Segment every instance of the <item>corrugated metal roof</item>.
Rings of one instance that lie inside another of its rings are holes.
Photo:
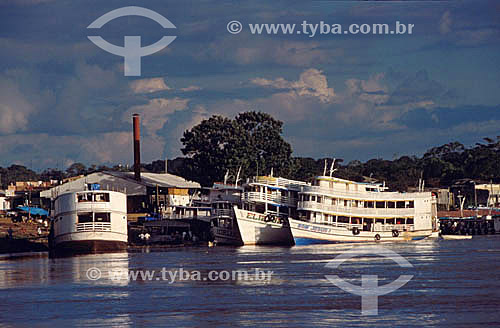
[[[103,190],[114,190],[126,193],[129,196],[146,194],[146,187],[156,187],[154,186],[173,188],[187,188],[192,189],[201,188],[198,183],[188,181],[180,177],[171,174],[141,173],[142,180],[139,182],[135,180],[133,172],[122,172],[106,171],[104,172],[96,172],[88,175],[41,192],[41,197],[49,198],[53,199],[64,192],[71,191],[78,191],[85,190],[86,185],[95,183],[99,184]]]
[[[199,183],[186,180],[183,178],[172,174],[166,173],[146,173],[142,172],[141,175],[141,180],[139,183],[152,187],[157,185],[161,187],[167,187],[188,188],[192,189],[201,187]],[[123,178],[130,179],[136,182],[133,172],[120,172],[106,171],[104,173]]]

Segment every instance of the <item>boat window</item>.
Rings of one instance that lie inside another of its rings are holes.
[[[316,196],[311,196],[311,201],[314,201],[312,202],[316,201]]]
[[[395,219],[393,218],[389,218],[387,219],[386,220],[386,224],[394,224],[395,223]]]
[[[398,208],[405,208],[405,202],[403,201],[397,201],[396,206]]]
[[[376,208],[385,208],[385,202],[383,201],[377,201],[376,204]]]
[[[349,200],[344,200],[344,207],[348,207],[349,205]]]
[[[396,220],[396,224],[404,224],[405,220],[404,218],[397,218]]]
[[[92,213],[88,212],[90,213],[82,213],[78,214],[78,223],[86,223],[93,222],[93,220]]]
[[[333,215],[332,216],[332,222],[336,222],[337,220],[337,216]]]
[[[359,201],[357,200],[352,200],[354,201],[350,201],[352,202],[352,206],[354,207],[358,207],[359,205]]]
[[[111,222],[110,215],[110,213],[95,213],[95,222]]]
[[[376,222],[377,223],[384,224],[384,219],[376,219],[375,223]]]
[[[95,201],[98,202],[109,202],[109,193],[95,193]]]
[[[407,208],[414,208],[414,201],[412,200],[413,201],[409,201],[407,205]]]
[[[364,218],[363,223],[363,231],[371,231],[371,230],[373,223],[373,219],[371,218]]]
[[[91,202],[92,200],[92,193],[78,193],[77,196],[78,202]]]
[[[331,204],[334,205],[338,204],[337,203],[337,199],[336,198],[332,198],[331,200]]]
[[[322,197],[321,196],[317,196],[317,203],[322,203]]]
[[[362,218],[358,217],[352,217],[351,219],[351,223],[354,224],[361,224],[362,220]]]
[[[393,201],[388,201],[387,204],[387,208],[395,208],[395,202]]]
[[[364,207],[367,208],[374,208],[374,202],[372,201],[365,201],[364,203]]]
[[[414,224],[414,219],[412,218],[407,218],[406,220],[406,224]]]
[[[349,223],[349,217],[343,216],[338,216],[338,222],[341,223]]]

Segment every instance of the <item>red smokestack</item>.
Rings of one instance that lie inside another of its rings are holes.
[[[140,148],[140,118],[139,114],[133,114],[133,132],[134,154],[134,174],[135,178],[137,181],[141,181],[141,171]]]

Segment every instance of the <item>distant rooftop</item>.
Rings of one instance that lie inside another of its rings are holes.
[[[166,173],[149,173],[141,172],[141,183],[146,185],[150,187],[154,187],[158,185],[162,187],[193,188],[201,188],[200,184],[196,182],[189,181],[183,178],[172,174]],[[136,182],[134,178],[134,172],[103,171],[103,173],[118,177],[132,180]]]

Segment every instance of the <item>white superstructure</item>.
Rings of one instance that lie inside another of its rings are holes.
[[[312,186],[304,186],[299,194],[299,198],[297,216],[289,220],[296,243],[311,242],[347,242],[380,240],[384,241],[420,239],[430,235],[433,229],[433,213],[432,206],[436,204],[431,192],[418,192],[406,193],[386,191],[386,187],[380,184],[366,183],[360,183],[328,176],[317,176],[314,181]]]
[[[80,251],[111,251],[119,249],[125,249],[127,245],[127,199],[125,194],[118,192],[102,190],[91,190],[93,191],[70,192],[59,195],[55,200],[54,205],[54,216],[52,221],[51,234],[51,246],[57,250]]]
[[[234,208],[241,237],[244,244],[262,244],[285,245],[293,245],[294,241],[290,230],[289,219],[297,214],[296,210],[298,198],[298,193],[302,187],[307,186],[305,182],[286,179],[278,177],[266,176],[258,176],[244,186],[243,201],[242,209]]]

